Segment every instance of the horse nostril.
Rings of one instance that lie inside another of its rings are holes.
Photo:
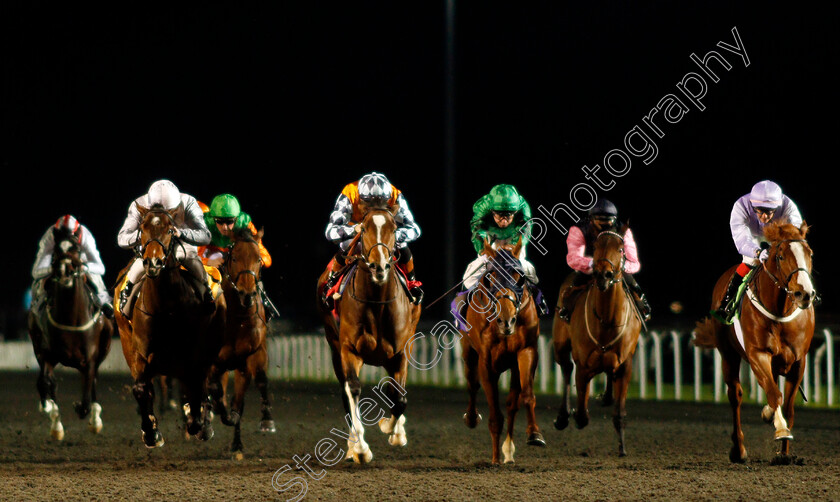
[[[605,278],[608,279],[612,279],[613,277],[613,272],[611,271],[609,271],[605,273]]]
[[[804,294],[800,291],[796,291],[794,294],[794,297],[798,299],[802,297],[803,295]]]

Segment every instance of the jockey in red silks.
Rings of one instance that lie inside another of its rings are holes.
[[[718,308],[711,314],[723,322],[729,322],[735,308],[733,301],[742,282],[757,265],[764,262],[768,256],[768,250],[761,245],[765,242],[763,233],[766,225],[772,222],[788,222],[798,227],[802,225],[802,218],[796,204],[784,194],[778,184],[768,180],[755,183],[750,193],[744,195],[735,202],[730,217],[731,234],[738,252],[742,255],[742,262],[731,277],[724,296]]]
[[[618,215],[616,205],[605,199],[600,199],[589,211],[588,218],[579,226],[571,226],[567,238],[567,264],[574,270],[564,281],[559,298],[557,315],[568,322],[574,307],[574,303],[577,297],[576,293],[586,284],[590,282],[593,271],[593,260],[594,242],[600,232],[607,231],[618,232]],[[633,275],[640,270],[637,247],[631,231],[628,227],[623,236],[625,261],[622,275],[624,282],[632,292],[638,308],[645,320],[649,320],[651,309],[644,294]]]
[[[333,243],[338,244],[339,248],[330,264],[330,274],[321,293],[321,301],[330,308],[330,299],[326,295],[339,278],[338,275],[345,263],[346,257],[356,252],[350,246],[361,231],[361,222],[363,218],[361,203],[387,202],[389,209],[399,204],[399,209],[394,219],[397,226],[396,235],[396,248],[399,253],[397,264],[407,278],[409,290],[414,303],[420,304],[424,293],[420,287],[422,283],[416,280],[412,252],[407,246],[421,235],[421,231],[415,220],[401,191],[394,187],[382,173],[371,172],[358,180],[346,185],[337,199],[325,231],[326,238]]]

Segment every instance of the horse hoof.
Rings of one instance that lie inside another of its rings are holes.
[[[237,451],[233,453],[232,458],[234,460],[238,462],[243,460],[244,459],[244,455],[241,451]]]
[[[265,420],[260,422],[260,427],[259,431],[263,433],[275,433],[276,431],[275,422],[272,420]]]
[[[535,432],[528,437],[526,444],[532,446],[545,447],[546,443],[541,433]]]
[[[775,440],[792,440],[793,438],[792,434],[790,430],[786,428],[784,428],[775,431]]]
[[[589,421],[589,417],[587,416],[580,416],[576,414],[575,413],[574,419],[575,417],[576,428],[578,429],[582,429],[588,425]]]
[[[51,436],[54,440],[61,441],[64,439],[65,434],[63,428],[58,428],[60,429],[54,429],[50,431]]]
[[[765,405],[762,410],[761,415],[761,417],[764,421],[765,422],[769,424],[773,422],[774,415],[774,411],[773,410],[769,405]]]
[[[147,436],[145,431],[141,431],[143,441],[145,446],[149,449],[162,447],[165,443],[162,435],[159,431],[155,431],[153,440],[148,440]]]
[[[741,463],[741,464],[745,463],[747,458],[747,454],[746,449],[737,448],[733,446],[730,450],[729,456],[731,463]]]
[[[379,420],[378,425],[382,433],[387,434],[392,434],[394,428],[391,424],[390,418],[383,418]]]
[[[368,450],[362,454],[359,454],[355,452],[351,452],[351,456],[348,457],[348,461],[349,460],[356,463],[362,465],[366,464],[372,461],[373,455],[371,450]]]
[[[511,459],[506,459],[504,462],[505,465],[511,464],[515,464],[515,460]]]
[[[395,446],[407,446],[407,438],[405,434],[391,434],[388,440],[390,445]]]
[[[465,413],[463,416],[464,424],[469,428],[474,428],[481,422],[483,417],[480,413],[477,413],[473,420],[470,420],[469,414]]]
[[[563,416],[558,416],[556,420],[554,422],[554,427],[558,430],[563,430],[568,427],[569,423],[569,417],[570,416],[567,415]]]
[[[204,441],[208,441],[214,437],[214,429],[208,424],[206,428],[202,429],[197,436],[200,440]]]
[[[627,454],[626,450],[622,449],[620,449],[619,452],[619,457],[622,458],[627,456]]]
[[[94,434],[98,434],[102,431],[103,427],[103,423],[99,423],[97,424],[89,424],[88,428],[90,432]]]

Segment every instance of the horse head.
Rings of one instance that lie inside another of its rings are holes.
[[[519,257],[522,247],[521,239],[517,240],[516,245],[498,244],[494,247],[486,237],[482,254],[487,257],[487,271],[484,277],[484,286],[492,297],[496,306],[496,325],[497,333],[508,337],[513,334],[516,326],[516,319],[521,309],[524,291],[525,276]]]
[[[397,204],[390,208],[384,203],[380,205],[368,205],[363,219],[361,223],[361,235],[362,263],[370,272],[374,284],[381,286],[385,285],[388,281],[396,246],[396,232],[397,228],[395,217],[399,209]]]
[[[53,236],[55,244],[53,252],[52,267],[52,276],[59,286],[63,288],[72,288],[76,278],[82,276],[84,272],[82,267],[80,243],[77,236],[65,228],[53,229]]]
[[[264,234],[264,229],[260,229],[255,237],[247,227],[236,230],[224,265],[227,278],[238,298],[240,305],[244,308],[248,309],[257,304],[258,292],[262,263],[260,253],[259,244]]]
[[[183,212],[181,204],[176,209],[166,210],[161,204],[156,204],[148,208],[135,204],[141,216],[140,237],[143,252],[142,257],[146,275],[152,278],[157,277],[169,260],[174,258],[175,240],[174,235],[178,219],[183,217]]]
[[[764,269],[770,276],[779,288],[791,297],[795,306],[801,309],[809,308],[816,295],[812,274],[812,261],[813,253],[805,238],[809,228],[804,221],[799,228],[789,223],[772,223],[765,227],[764,236],[769,242],[768,258],[764,264]]]
[[[623,234],[626,232],[626,226],[621,228],[620,233],[608,230],[600,232],[596,238],[594,243],[593,258],[593,275],[595,279],[595,283],[599,290],[604,291],[621,280],[625,259]]]

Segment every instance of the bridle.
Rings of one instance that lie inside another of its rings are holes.
[[[763,270],[773,282],[775,286],[785,292],[788,297],[794,294],[787,286],[790,282],[794,275],[800,272],[804,272],[808,276],[812,283],[814,283],[813,277],[810,271],[802,267],[798,267],[791,272],[786,278],[784,282],[780,281],[767,267],[766,262],[761,265]],[[774,258],[776,265],[777,274],[782,268],[781,263],[782,257],[782,253],[777,251]],[[803,243],[807,246],[807,241],[804,239],[790,239],[777,242],[780,249],[783,243],[792,243],[796,242]]]
[[[596,263],[606,262],[610,267],[614,275],[612,279],[607,282],[607,288],[621,281],[621,274],[624,269],[624,266],[626,261],[626,257],[624,249],[624,240],[623,236],[616,232],[610,230],[606,230],[599,233],[594,241],[596,242],[604,236],[607,235],[613,236],[618,239],[621,245],[621,260],[618,267],[611,261],[605,257],[599,259]]]
[[[362,252],[361,255],[356,256],[356,262],[362,262],[369,270],[369,257],[373,250],[381,246],[387,251],[388,255],[387,262],[397,261],[397,253],[386,244],[380,241],[372,245],[369,249],[365,249],[363,234],[366,232],[364,222],[358,235],[358,242]],[[373,300],[360,298],[355,295],[355,276],[359,266],[357,265],[353,272],[353,277],[349,278],[352,284],[352,288],[349,295],[358,302],[368,304],[376,304],[380,305],[392,303],[397,299],[398,295],[396,293],[392,298],[385,300]],[[373,213],[368,213],[365,218],[366,221]]]
[[[233,260],[233,252],[235,247],[239,241],[234,240],[227,250],[223,270],[224,277],[231,285],[231,287],[238,297],[242,306],[241,296],[249,296],[255,298],[253,305],[255,308],[255,313],[259,312],[257,307],[259,300],[258,289],[251,293],[243,292],[237,287],[237,282],[242,275],[250,275],[254,277],[255,285],[259,285],[262,265],[262,260],[259,260],[259,266],[256,272],[250,268],[242,269],[234,276],[230,275],[231,264]],[[258,243],[254,239],[247,239],[241,242]]]
[[[161,269],[166,267],[174,253],[177,241],[183,246],[177,239],[173,237],[175,232],[174,227],[175,223],[173,217],[169,212],[164,210],[153,209],[147,214],[165,214],[172,226],[167,232],[170,237],[168,245],[165,245],[161,239],[156,237],[151,238],[142,244],[141,249],[138,249],[137,252],[143,260],[144,266],[156,269]],[[154,267],[149,263],[149,259],[143,256],[143,250],[148,249],[148,246],[153,243],[159,244],[164,251],[164,255],[161,267]]]

